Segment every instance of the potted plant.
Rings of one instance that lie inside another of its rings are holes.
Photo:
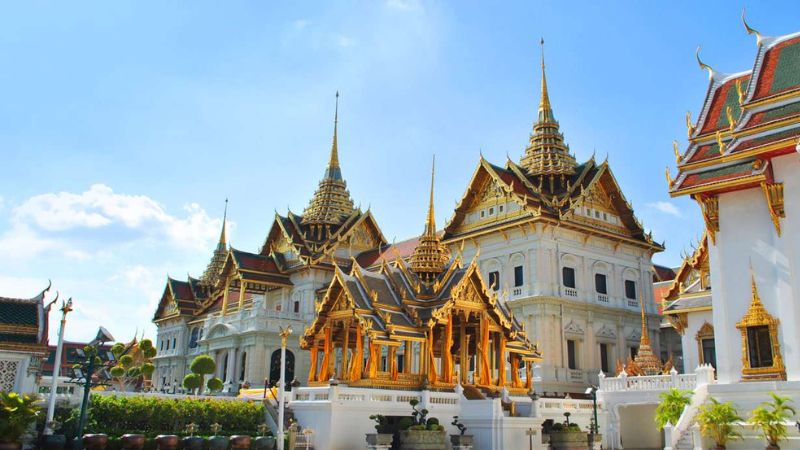
[[[158,435],[155,439],[156,444],[158,450],[173,450],[177,449],[178,445],[178,439],[179,439],[177,435]]]
[[[203,450],[204,444],[204,439],[201,437],[193,435],[196,433],[198,426],[194,423],[188,423],[185,428],[185,432],[189,435],[182,438],[182,448],[185,450]]]
[[[458,420],[458,416],[453,416],[453,421],[450,423],[454,426],[459,430],[459,434],[450,435],[450,440],[453,447],[461,447],[461,448],[473,446],[473,436],[465,434],[467,427]]]
[[[741,434],[734,429],[736,423],[744,420],[739,416],[737,411],[731,402],[722,403],[713,397],[709,397],[709,402],[700,406],[699,411],[695,419],[700,427],[701,434],[714,440],[715,444],[715,450],[724,450],[728,441],[742,438]]]
[[[686,406],[688,406],[691,402],[692,391],[673,388],[664,392],[659,395],[660,401],[656,408],[655,419],[659,430],[663,430],[664,426],[668,423],[676,425]]]
[[[141,450],[144,448],[145,440],[145,436],[142,434],[125,434],[120,437],[122,449],[127,450]]]
[[[434,418],[427,418],[428,413],[428,409],[417,409],[416,407],[419,403],[418,399],[413,399],[409,402],[412,407],[412,414],[410,422],[406,421],[405,424],[412,423],[407,428],[400,431],[401,450],[417,450],[421,449],[436,450],[444,450],[446,446],[444,427],[440,425],[438,419]]]
[[[787,436],[787,428],[785,424],[788,420],[792,419],[796,413],[795,409],[788,404],[792,401],[789,397],[782,397],[770,391],[772,402],[765,402],[759,407],[752,411],[752,415],[749,421],[753,426],[761,431],[768,445],[766,447],[767,450],[775,450],[780,449],[778,442]]]
[[[63,450],[66,445],[66,436],[63,434],[58,434],[54,433],[52,434],[46,434],[42,435],[41,440],[41,445],[44,450]],[[54,419],[47,424],[50,430],[58,430],[62,425]]]
[[[34,395],[22,395],[12,392],[0,392],[0,449],[5,450],[19,450],[22,446],[22,438],[30,427],[36,420],[41,410],[35,404],[38,400],[38,396]]]
[[[568,420],[572,413],[564,412],[565,422],[554,424],[549,435],[550,441],[550,445],[553,450],[567,450],[588,449],[588,434],[580,429],[579,425]]]
[[[85,434],[83,437],[83,444],[85,449],[90,450],[104,450],[108,443],[108,435],[99,433],[97,434]]]
[[[386,417],[382,415],[372,415],[368,418],[376,423],[374,426],[376,433],[370,433],[366,434],[366,441],[369,446],[391,446],[393,441],[393,434],[388,424]]]
[[[251,437],[248,435],[232,435],[230,438],[230,446],[232,450],[248,450],[251,445]]]
[[[210,429],[214,435],[208,439],[208,450],[226,450],[228,446],[228,439],[222,436],[218,436],[218,433],[222,430],[222,426],[218,423],[215,423],[210,426]]]
[[[260,436],[256,438],[254,444],[255,450],[274,450],[276,443],[275,437],[271,433],[267,434],[268,432],[268,427],[265,423],[258,426],[258,431]]]

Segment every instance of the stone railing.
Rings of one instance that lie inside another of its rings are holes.
[[[609,298],[607,294],[605,294],[597,293],[597,301],[600,302],[605,303],[609,303]]]
[[[697,368],[694,374],[678,374],[673,367],[669,375],[641,376],[628,376],[624,371],[618,377],[606,377],[603,373],[599,374],[600,390],[608,392],[641,391],[664,391],[673,388],[694,390],[700,384],[708,384],[713,382],[713,376],[714,369],[706,364]]]
[[[353,388],[345,386],[327,386],[325,387],[301,387],[292,391],[292,402],[309,402],[370,403],[407,405],[413,399],[419,400],[421,404],[434,405],[457,405],[459,398],[459,394],[452,392],[440,392],[422,391],[420,392],[365,388]]]
[[[564,295],[568,297],[578,298],[578,293],[576,289],[567,287],[565,287],[564,290]]]

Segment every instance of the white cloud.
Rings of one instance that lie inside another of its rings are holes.
[[[666,214],[672,215],[676,217],[683,217],[683,213],[672,203],[665,201],[659,201],[657,202],[648,203],[647,206],[654,209]]]
[[[46,251],[57,251],[72,259],[87,260],[96,252],[108,251],[109,247],[146,241],[197,250],[206,249],[209,242],[218,235],[221,224],[220,219],[211,219],[199,205],[194,203],[184,206],[185,217],[172,216],[156,201],[143,195],[116,194],[110,187],[102,184],[95,184],[82,193],[63,192],[42,194],[29,198],[11,211],[11,228],[0,236],[0,253],[31,257]]]

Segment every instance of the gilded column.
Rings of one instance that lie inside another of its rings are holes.
[[[499,364],[498,377],[498,386],[502,387],[506,385],[506,361],[505,357],[506,345],[506,340],[505,336],[500,333],[498,357]]]
[[[240,280],[240,286],[239,295],[238,308],[241,312],[242,308],[243,310],[245,297],[246,283],[244,280]]]
[[[317,364],[318,352],[317,342],[315,341],[313,346],[310,350],[310,366],[308,378],[309,383],[316,381]]]

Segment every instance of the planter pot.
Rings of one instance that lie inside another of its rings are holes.
[[[722,445],[715,445],[714,450],[726,450],[726,446]]]
[[[0,450],[21,450],[22,448],[22,444],[17,442],[6,442],[0,441]]]
[[[777,445],[767,445],[766,448],[766,450],[780,450],[780,447]]]
[[[255,439],[255,444],[254,446],[255,450],[274,450],[276,445],[276,440],[274,436],[261,436]]]
[[[444,430],[439,431],[419,430],[405,430],[400,432],[401,450],[446,450],[446,435]]]
[[[42,438],[42,448],[45,450],[63,450],[66,445],[66,436],[59,434],[52,434],[50,435],[44,435]]]
[[[208,439],[208,450],[227,450],[228,446],[228,438],[223,436],[213,436]]]
[[[251,437],[248,435],[235,435],[230,437],[230,443],[231,449],[242,450],[246,450],[250,448],[251,442]]]
[[[550,432],[550,445],[552,450],[588,450],[588,433],[582,432]]]
[[[177,435],[158,435],[155,439],[158,450],[173,450],[177,449],[178,445],[179,439]]]
[[[391,446],[393,441],[393,434],[388,434],[380,433],[376,434],[366,434],[366,443],[370,446],[384,446],[388,445]]]
[[[122,445],[122,449],[127,450],[142,450],[144,446],[145,442],[145,436],[141,434],[126,434],[120,437]]]
[[[182,446],[183,450],[203,450],[205,441],[202,437],[194,436],[187,436],[182,439]]]
[[[83,437],[83,445],[86,450],[104,450],[108,442],[108,436],[105,434],[85,434]]]
[[[473,447],[473,440],[474,440],[472,435],[463,435],[459,434],[457,435],[450,435],[450,442],[454,448],[459,447]]]

